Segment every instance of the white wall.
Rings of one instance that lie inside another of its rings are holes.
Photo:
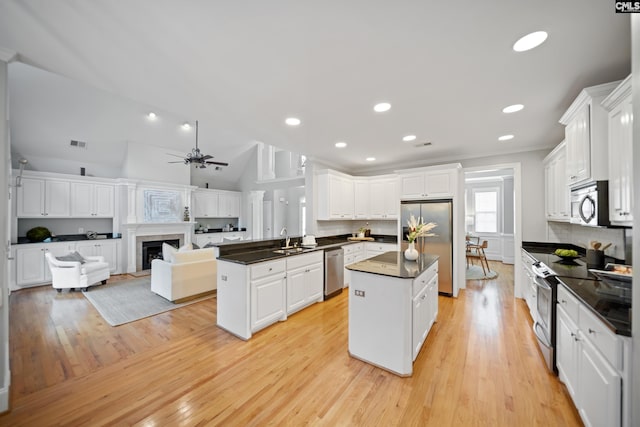
[[[589,248],[589,242],[594,240],[604,243],[612,243],[611,247],[604,252],[608,255],[623,260],[625,259],[624,242],[623,229],[616,229],[589,227],[573,224],[558,222],[548,222],[547,238],[546,241],[560,243],[571,243],[586,249]]]
[[[522,222],[522,241],[540,241],[542,236],[546,236],[546,223],[544,209],[545,198],[544,197],[544,170],[542,160],[551,150],[540,150],[529,152],[496,156],[465,160],[461,162],[464,168],[495,165],[497,164],[520,163],[521,167]]]
[[[632,99],[634,120],[633,125],[633,144],[634,198],[636,202],[633,209],[634,219],[640,219],[640,173],[640,151],[637,147],[640,147],[640,15],[632,14],[631,19],[632,37],[632,87],[633,92]],[[635,307],[632,319],[633,341],[632,346],[634,355],[632,370],[632,394],[630,402],[636,402],[632,409],[633,413],[631,425],[640,426],[640,405],[636,404],[640,401],[640,317],[639,313],[640,301],[640,292],[635,291],[633,295],[632,307]],[[636,266],[640,266],[640,233],[636,233],[633,237],[633,263],[636,267],[634,277],[636,283],[640,283],[640,269]]]
[[[11,381],[9,359],[9,301],[8,297],[9,273],[9,255],[6,244],[10,237],[9,217],[10,207],[9,201],[10,165],[10,149],[8,119],[8,104],[7,63],[0,59],[0,162],[3,166],[0,176],[1,199],[0,206],[0,251],[0,382],[0,413],[7,411],[9,407],[9,389]],[[0,51],[0,58],[4,55]]]
[[[169,150],[145,144],[133,142],[127,143],[127,151],[123,165],[121,177],[129,179],[136,179],[186,185],[190,185],[190,167],[181,163],[171,164],[167,163],[170,156],[166,153],[171,153],[183,157],[184,153]]]

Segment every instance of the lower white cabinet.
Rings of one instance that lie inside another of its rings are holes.
[[[217,325],[235,335],[246,340],[250,339],[253,333],[274,323],[286,320],[288,315],[316,302],[323,301],[324,257],[323,251],[312,252],[249,265],[240,264],[219,259],[217,273]]]
[[[197,244],[201,248],[205,247],[208,244],[220,243],[226,240],[224,239],[241,241],[245,239],[245,231],[239,231],[237,232],[233,232],[199,233],[193,235],[192,238],[193,242]]]
[[[344,283],[343,287],[347,287],[350,282],[350,270],[346,269],[346,266],[360,261],[364,259],[364,243],[353,243],[343,246],[342,248],[344,252],[344,261],[343,265],[345,266],[344,271]]]
[[[585,425],[590,426],[630,426],[629,409],[628,396],[623,400],[624,394],[629,394],[630,339],[615,334],[582,303],[569,292],[563,285],[558,285],[556,363],[560,379],[566,386]]]
[[[56,256],[62,256],[74,251],[86,256],[93,256],[100,255],[105,257],[105,261],[109,263],[111,273],[118,273],[118,252],[119,240],[92,240],[90,241],[76,241],[26,244],[16,245],[11,248],[14,252],[15,264],[15,284],[12,289],[28,286],[46,284],[51,282],[51,275],[44,253],[49,252]]]
[[[272,324],[286,317],[285,305],[286,293],[286,276],[284,272],[280,272],[273,275],[263,278],[251,281],[251,330],[254,332]]]
[[[75,250],[84,256],[103,256],[105,260],[109,265],[111,274],[118,272],[118,246],[116,241],[102,240],[93,240],[91,241],[84,241],[76,243]]]
[[[287,315],[291,314],[313,303],[322,301],[324,297],[323,288],[324,271],[323,267],[322,250],[308,254],[302,255],[287,259],[287,273],[286,278],[287,296],[286,300],[287,304]]]
[[[415,279],[423,287],[413,299],[413,327],[412,336],[413,350],[412,359],[415,360],[437,316],[438,308],[438,280],[437,269],[435,273],[431,270],[427,270],[424,274]]]
[[[365,252],[364,255],[364,260],[381,254],[386,252],[399,250],[397,244],[386,243],[370,242],[365,242],[364,245]]]

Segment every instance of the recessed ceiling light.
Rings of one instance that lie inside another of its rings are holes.
[[[516,104],[505,107],[502,111],[505,113],[512,113],[517,112],[523,109],[525,107],[521,104]]]
[[[297,118],[293,117],[290,117],[285,120],[285,123],[290,126],[297,126],[301,124],[301,120]]]
[[[416,135],[407,135],[403,137],[402,140],[406,142],[414,141],[416,139]]]
[[[191,126],[189,122],[186,122],[181,125],[181,126],[183,130],[190,130],[191,128]]]
[[[335,142],[335,147],[340,148],[344,148],[348,145],[347,144],[346,142],[337,142],[336,144]]]
[[[534,48],[542,44],[547,38],[548,34],[544,31],[538,31],[526,35],[519,39],[513,46],[513,50],[517,52],[521,52],[529,50]]]
[[[150,120],[154,120],[158,117],[157,116],[154,112],[149,112],[147,115],[148,119]]]
[[[388,111],[391,107],[391,104],[384,102],[383,103],[379,103],[374,106],[374,111],[379,112],[384,112]]]
[[[377,159],[374,157],[368,157],[367,156],[366,161],[371,162],[375,161]]]
[[[514,138],[514,135],[510,134],[506,135],[504,135],[499,137],[498,140],[502,142],[507,141],[508,141]]]

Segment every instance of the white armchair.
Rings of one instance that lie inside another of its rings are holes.
[[[86,262],[82,263],[79,261],[65,261],[59,260],[50,253],[46,251],[45,256],[52,275],[52,286],[59,292],[66,288],[71,289],[81,289],[86,291],[88,287],[99,282],[105,285],[110,276],[110,270],[109,265],[102,256],[87,256],[83,257]]]

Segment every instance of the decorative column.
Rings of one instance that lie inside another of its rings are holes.
[[[251,239],[261,239],[263,236],[263,205],[264,195],[265,191],[251,191],[249,194],[250,220],[251,234]]]

